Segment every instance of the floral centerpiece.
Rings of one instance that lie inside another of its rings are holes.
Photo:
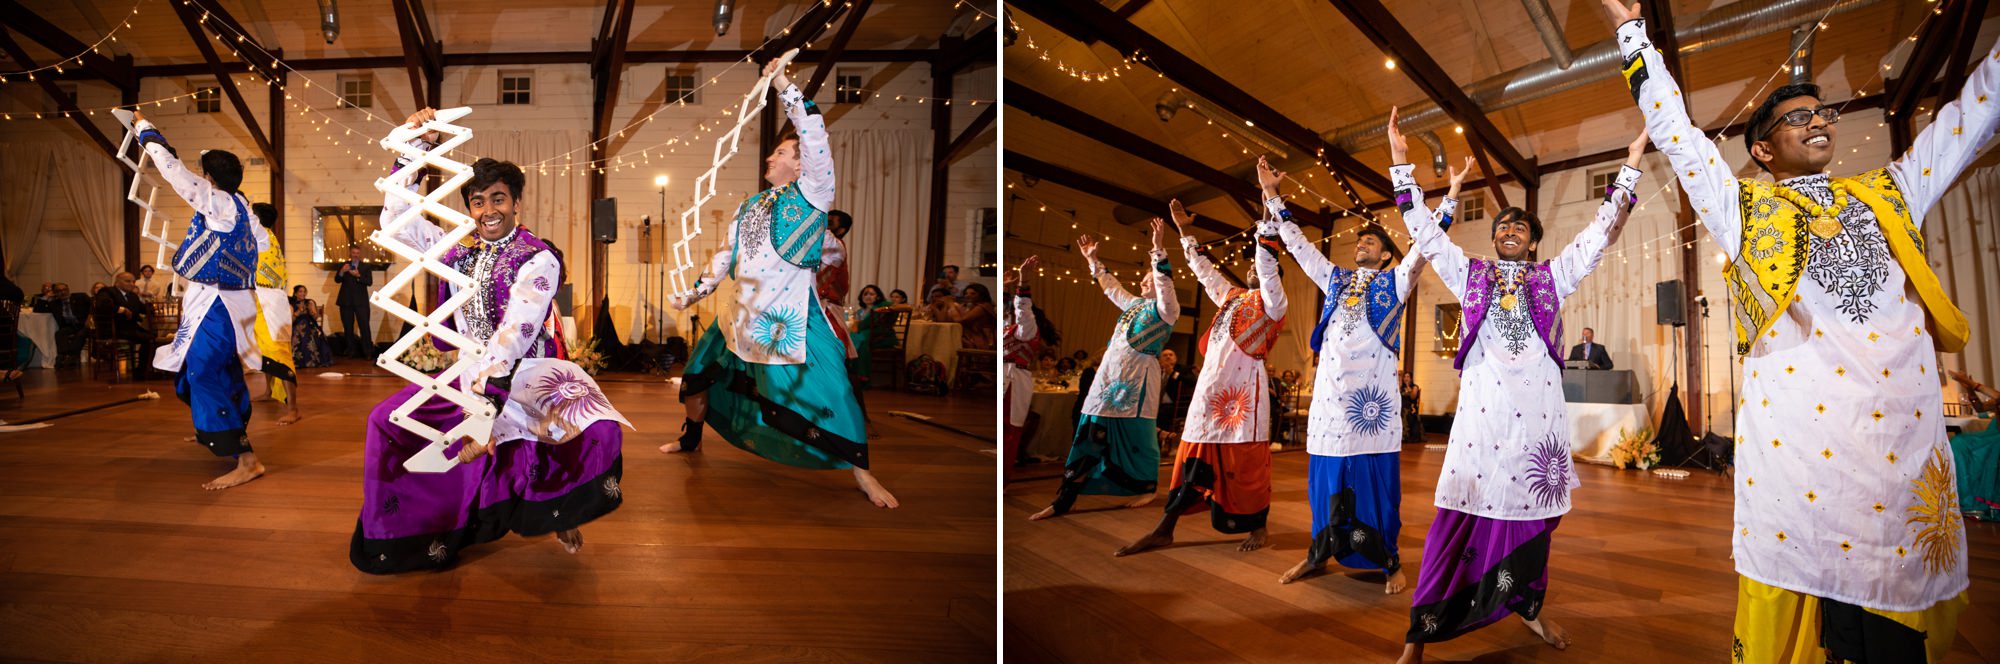
[[[1621,428],[1619,434],[1619,441],[1610,450],[1612,466],[1621,469],[1631,466],[1643,470],[1648,469],[1660,462],[1660,452],[1653,431],[1649,428],[1642,428],[1634,433]]]

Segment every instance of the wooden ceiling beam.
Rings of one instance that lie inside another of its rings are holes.
[[[202,16],[196,13],[204,10],[191,5],[171,1],[167,3],[178,15],[188,34],[199,50],[222,95],[226,97],[237,112],[247,132],[266,159],[277,159],[277,153],[269,137],[244,100],[212,45],[206,30],[202,25]],[[252,64],[253,70],[262,75],[260,71]],[[217,15],[209,12],[210,19]]]
[[[952,140],[946,152],[945,160],[948,165],[953,164],[970,152],[970,147],[975,139],[989,128],[997,117],[997,105],[988,105],[986,109],[979,115]]]
[[[80,54],[84,71],[122,89],[136,85],[136,77],[132,67],[90,51],[89,46],[13,0],[0,0],[0,16],[4,16],[4,25],[62,57],[62,54]],[[27,65],[28,60],[16,58],[22,63],[21,69],[35,69],[35,65]],[[120,21],[130,20],[121,16]],[[37,75],[37,79],[48,78]],[[71,56],[72,61],[79,56]]]
[[[56,101],[58,109],[76,122],[86,135],[101,147],[108,157],[117,158],[117,149],[115,144],[92,123],[85,114],[79,111],[76,105],[53,80],[46,77],[38,77],[35,82],[50,98]],[[24,69],[32,69],[38,66],[18,43],[4,29],[0,29],[0,48]]]
[[[851,38],[866,14],[872,0],[851,0],[855,5],[835,35],[832,42],[826,50],[826,56],[819,61],[802,92],[805,99],[813,99],[826,79],[833,71]]]
[[[1115,204],[1136,209],[1147,215],[1164,218],[1169,206],[1167,202],[1082,173],[1011,150],[1003,150],[1003,168],[1063,186]],[[1215,218],[1191,212],[1196,228],[1225,236],[1241,233],[1242,227]]]

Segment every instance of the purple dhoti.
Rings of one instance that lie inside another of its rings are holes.
[[[1427,535],[1416,588],[1412,595],[1411,626],[1405,642],[1436,642],[1448,640],[1493,623],[1513,612],[1531,621],[1537,618],[1546,593],[1550,538],[1561,517],[1520,521],[1495,519],[1439,508]]]
[[[593,422],[565,444],[550,444],[529,440],[508,440],[493,446],[492,453],[444,473],[412,473],[402,465],[431,442],[389,421],[392,412],[414,396],[419,388],[413,384],[377,405],[370,414],[364,464],[364,503],[350,547],[350,561],[361,571],[377,574],[448,567],[465,547],[498,539],[510,532],[535,536],[576,528],[616,509],[621,504],[621,423],[609,420]],[[446,399],[433,397],[409,415],[434,428],[448,430],[464,417],[460,408]],[[456,444],[445,453],[456,455]]]

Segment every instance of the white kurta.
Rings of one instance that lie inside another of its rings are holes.
[[[732,222],[706,273],[691,292],[676,297],[688,305],[712,293],[730,274],[731,260],[735,262],[736,306],[720,318],[722,333],[730,351],[746,362],[776,365],[805,364],[808,316],[819,315],[813,306],[817,271],[795,265],[780,256],[774,242],[769,206],[752,205]],[[802,93],[793,85],[778,96],[798,135],[801,167],[797,184],[807,201],[822,212],[831,209],[835,191],[835,177],[822,115],[807,112]],[[831,232],[822,237],[822,262],[826,265],[841,265],[844,258]]]
[[[1034,382],[1030,368],[1007,361],[1003,355],[1002,360],[1005,364],[1004,384],[1007,397],[1007,426],[1024,427],[1031,406]],[[1019,295],[1014,298],[1010,331],[1014,336],[1013,341],[1019,343],[1030,343],[1039,336],[1031,298],[1025,295]]]
[[[533,347],[542,330],[560,282],[561,264],[552,252],[542,250],[527,260],[515,274],[501,317],[487,337],[481,338],[467,319],[466,310],[478,305],[474,299],[453,313],[454,328],[484,343],[487,352],[481,362],[472,366],[468,376],[490,370],[495,377],[509,376],[517,361],[523,359]],[[533,416],[511,399],[504,406],[492,429],[496,440],[534,439]],[[423,252],[444,239],[445,231],[427,218],[420,218],[399,231],[394,238]],[[395,196],[385,196],[381,220],[384,226],[410,206]],[[413,187],[417,169],[406,168],[388,177],[399,186]],[[493,273],[478,269],[471,288],[490,290]],[[500,242],[518,241],[519,228]],[[447,284],[450,293],[457,294],[458,287]],[[526,389],[526,385],[517,384],[516,389]]]
[[[1240,301],[1228,297],[1236,290],[1200,251],[1193,237],[1180,238],[1189,264],[1211,302],[1223,310],[1208,330],[1206,348],[1182,434],[1182,440],[1195,443],[1268,443],[1270,422],[1269,381],[1264,360],[1245,354],[1231,337],[1229,321],[1238,315],[1259,315],[1236,306]],[[1254,262],[1267,317],[1281,323],[1288,308],[1274,255],[1258,248]]]
[[[1153,419],[1157,417],[1162,382],[1160,361],[1156,355],[1147,355],[1133,348],[1126,337],[1127,329],[1115,328],[1112,332],[1102,359],[1081,409],[1083,414],[1105,417]],[[1153,267],[1167,260],[1165,251],[1156,250],[1149,253],[1149,264],[1144,268],[1153,286],[1153,301],[1161,320],[1170,328],[1178,320],[1179,308],[1170,273],[1157,271]],[[1095,261],[1090,261],[1089,270],[1094,274],[1105,295],[1121,313],[1150,301],[1127,292],[1114,276]]]
[[[1382,343],[1368,320],[1364,296],[1350,303],[1343,298],[1323,331],[1311,405],[1307,412],[1307,447],[1309,454],[1323,456],[1349,456],[1400,451],[1403,433],[1398,355]],[[1346,294],[1325,293],[1334,266],[1293,222],[1281,218],[1277,223],[1282,240],[1305,276],[1329,297],[1342,297]],[[1390,270],[1396,282],[1396,297],[1406,302],[1424,261],[1420,255],[1413,254]],[[1381,272],[1375,269],[1358,268],[1349,285],[1360,290]],[[1283,209],[1282,198],[1265,200],[1269,214],[1276,218]],[[1456,202],[1446,198],[1439,215],[1450,209]]]
[[[1812,237],[1794,300],[1743,360],[1744,385],[1737,420],[1734,557],[1739,574],[1769,585],[1880,610],[1917,612],[1968,588],[1967,553],[1957,502],[1952,452],[1946,441],[1936,356],[1922,306],[1888,247],[1873,211],[1853,196],[1837,216],[1845,229],[1830,238]],[[1919,230],[1927,213],[2000,126],[2000,48],[1981,63],[1956,99],[1938,110],[1935,120],[1888,169]],[[1638,101],[1656,145],[1667,155],[1704,224],[1732,261],[1743,247],[1738,183],[1714,144],[1687,120],[1677,86],[1663,67],[1650,67]],[[1618,28],[1622,54],[1659,62],[1639,20]],[[1825,207],[1834,200],[1825,173],[1780,182]]]
[[[224,290],[208,284],[183,280],[181,316],[174,343],[159,347],[152,363],[157,370],[175,372],[181,369],[191,342],[213,306],[225,306],[233,325],[237,354],[245,372],[261,370],[261,356],[254,330],[257,307],[254,290]],[[160,176],[198,213],[209,230],[220,233],[233,232],[239,220],[238,201],[260,252],[268,250],[270,238],[266,230],[249,219],[250,202],[241,195],[218,190],[206,177],[190,172],[166,146],[147,141],[144,145]],[[150,121],[142,120],[135,125],[136,132],[155,128]]]
[[[1502,520],[1536,520],[1566,514],[1570,508],[1570,492],[1581,484],[1570,462],[1569,430],[1560,369],[1536,330],[1527,306],[1508,309],[1492,297],[1477,336],[1462,365],[1458,406],[1434,500],[1436,507]],[[1556,296],[1566,299],[1597,265],[1611,230],[1624,221],[1639,171],[1626,166],[1616,180],[1617,195],[1601,203],[1595,219],[1550,262]],[[1398,190],[1414,190],[1413,207],[1402,214],[1417,251],[1430,261],[1451,293],[1463,302],[1468,284],[1469,259],[1434,222],[1410,173],[1412,165],[1398,165],[1391,168],[1391,181]],[[1531,262],[1503,261],[1496,284],[1516,279],[1524,285]]]

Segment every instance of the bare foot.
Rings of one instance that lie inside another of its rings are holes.
[[[1423,644],[1419,643],[1405,643],[1405,649],[1397,661],[1397,664],[1418,664],[1422,659]]]
[[[1538,636],[1551,646],[1559,650],[1564,650],[1570,645],[1571,639],[1565,630],[1556,624],[1544,618],[1525,621],[1526,625]]]
[[[1172,534],[1155,531],[1140,539],[1114,552],[1114,557],[1122,557],[1142,552],[1151,549],[1166,546],[1173,543]]]
[[[1055,516],[1055,507],[1051,505],[1037,512],[1028,518],[1032,521],[1037,521]]]
[[[1388,595],[1392,595],[1402,592],[1407,586],[1407,580],[1401,568],[1389,575],[1385,585],[1384,593]]]
[[[573,554],[578,553],[583,545],[583,539],[579,529],[571,529],[557,532],[556,537],[568,553]]]
[[[302,413],[297,410],[290,410],[278,420],[278,425],[287,425],[298,422],[302,419]]]
[[[1288,584],[1298,580],[1311,573],[1325,570],[1323,565],[1318,566],[1312,565],[1310,560],[1303,560],[1280,577],[1280,584]]]
[[[213,491],[229,488],[249,482],[261,476],[267,470],[260,462],[252,461],[247,464],[239,464],[237,468],[203,485],[204,489]]]
[[[899,506],[898,502],[867,469],[855,468],[854,473],[859,487],[874,505],[881,508],[895,509]]]
[[[662,453],[669,454],[677,453],[682,450],[681,445],[678,441],[674,441],[661,445],[658,450]]]
[[[1267,531],[1264,527],[1255,530],[1239,545],[1238,550],[1244,552],[1254,551],[1261,548],[1265,545],[1267,537]]]
[[[1148,493],[1137,497],[1130,501],[1124,504],[1124,508],[1137,508],[1145,506],[1153,502],[1157,498],[1157,493]]]

